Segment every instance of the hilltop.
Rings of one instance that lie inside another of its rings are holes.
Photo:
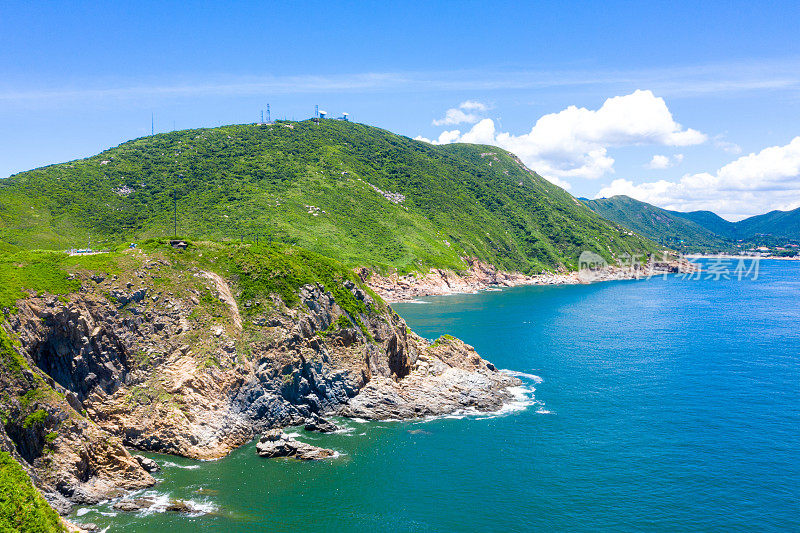
[[[566,192],[525,167],[514,155],[495,147],[463,144],[435,146],[365,125],[326,119],[317,124],[310,120],[262,125],[238,125],[173,132],[132,140],[88,158],[23,172],[0,182],[0,240],[15,247],[61,249],[84,247],[90,235],[94,247],[113,247],[134,241],[172,236],[176,207],[178,233],[187,238],[223,241],[276,241],[297,245],[348,264],[404,273],[439,268],[463,270],[468,256],[505,270],[530,273],[575,267],[581,251],[592,250],[611,262],[620,254],[653,252],[654,244],[601,218]]]

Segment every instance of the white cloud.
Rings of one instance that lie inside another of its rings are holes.
[[[638,184],[622,179],[615,180],[608,186],[600,190],[596,197],[605,197],[622,194],[666,208],[684,211],[707,209],[734,220],[776,209],[786,210],[800,207],[800,137],[796,137],[788,145],[768,147],[759,152],[743,156],[720,168],[715,174],[705,173],[686,175],[677,181],[662,180]]]
[[[446,111],[444,118],[432,120],[433,126],[454,125],[464,123],[474,124],[480,120],[480,115],[474,112],[482,113],[488,110],[488,106],[480,102],[469,100],[461,103],[457,108],[451,108]]]
[[[722,135],[714,136],[714,146],[726,152],[737,155],[741,153],[742,149],[738,144],[724,140]]]
[[[654,155],[651,161],[648,166],[649,168],[654,169],[667,169],[670,165],[670,161],[668,157],[663,155]]]
[[[463,123],[474,123],[479,120],[479,116],[471,113],[466,113],[460,109],[452,108],[447,110],[443,118],[433,120],[432,123],[434,126],[453,125]]]
[[[516,136],[509,133],[496,131],[494,121],[490,119],[479,120],[467,133],[455,135],[453,130],[436,142],[464,142],[497,145],[518,155],[525,164],[553,182],[564,183],[563,179],[576,178],[596,179],[613,172],[614,159],[608,155],[608,148],[648,144],[668,146],[685,146],[703,143],[708,138],[702,133],[692,129],[685,129],[674,120],[665,102],[650,91],[638,90],[631,94],[607,99],[599,109],[593,110],[571,106],[559,112],[542,116],[528,133]]]
[[[675,154],[671,158],[667,156],[663,155],[654,155],[650,162],[646,166],[647,168],[654,169],[664,169],[680,164],[683,160],[683,154]]]
[[[483,112],[487,111],[489,109],[487,105],[477,101],[471,101],[467,100],[469,101],[462,102],[459,107],[465,110],[471,110]]]

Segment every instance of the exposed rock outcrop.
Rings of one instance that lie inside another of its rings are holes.
[[[364,268],[358,269],[357,273],[369,286],[387,302],[396,302],[412,300],[425,296],[470,293],[488,289],[526,285],[559,285],[591,283],[605,281],[640,279],[646,277],[667,274],[695,272],[699,267],[685,259],[651,260],[645,264],[633,264],[626,266],[603,265],[597,268],[583,268],[578,271],[545,272],[534,275],[525,275],[518,272],[501,271],[492,265],[473,258],[464,258],[467,267],[463,272],[441,269],[432,269],[425,275],[412,274],[402,275],[392,274],[384,276]]]
[[[258,435],[290,425],[303,425],[314,431],[331,432],[337,428],[323,418],[329,414],[385,419],[416,417],[470,409],[497,410],[510,396],[506,389],[518,383],[481,359],[471,347],[450,338],[431,343],[410,332],[401,318],[354,279],[343,279],[337,288],[311,283],[301,286],[292,306],[273,294],[268,301],[241,300],[233,280],[195,268],[175,269],[167,260],[142,257],[142,266],[120,275],[88,273],[79,278],[81,291],[64,296],[31,296],[17,303],[19,311],[6,322],[7,332],[19,341],[14,349],[25,362],[24,379],[6,372],[1,373],[12,394],[0,406],[12,413],[0,435],[34,474],[37,484],[60,512],[68,512],[72,503],[92,503],[151,485],[156,465],[142,457],[132,457],[123,446],[202,459],[219,458]],[[319,459],[334,454],[269,432],[269,438],[259,444],[263,454]],[[51,390],[36,401],[21,402],[28,390]]]
[[[294,439],[282,431],[277,429],[266,432],[260,439],[256,446],[257,454],[262,457],[271,458],[287,457],[302,460],[319,460],[331,458],[337,456],[336,452],[332,450],[314,446]]]

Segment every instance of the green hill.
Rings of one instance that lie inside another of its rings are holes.
[[[671,214],[691,221],[714,233],[723,239],[734,240],[737,238],[737,227],[736,223],[731,222],[710,211],[699,211],[685,212],[669,211]]]
[[[515,156],[496,147],[460,144],[435,146],[365,125],[328,119],[317,124],[310,120],[269,125],[238,125],[173,132],[133,140],[89,158],[23,172],[0,182],[0,240],[13,247],[62,249],[85,246],[90,235],[93,247],[112,247],[152,237],[172,236],[177,211],[177,233],[188,238],[218,240],[271,240],[293,244],[351,264],[408,272],[432,267],[463,268],[462,256],[476,257],[504,269],[528,272],[574,266],[582,250],[593,250],[611,261],[616,254],[654,251],[656,245],[603,219],[561,189],[524,167]]]
[[[800,208],[790,211],[772,211],[768,213],[751,217],[743,220],[736,223],[736,227],[739,238],[753,238],[757,235],[770,235],[779,238],[791,239],[795,240],[800,239]]]
[[[790,211],[774,211],[735,222],[728,221],[710,211],[679,212],[665,210],[652,205],[623,195],[613,197],[593,200],[581,199],[584,203],[601,216],[633,230],[659,243],[685,251],[712,252],[730,252],[742,247],[766,245],[771,246],[782,245],[787,240],[800,241],[800,208]]]
[[[720,251],[732,249],[732,242],[679,212],[668,211],[623,195],[613,197],[591,200],[583,199],[584,203],[601,216],[617,223],[666,246],[685,251]]]

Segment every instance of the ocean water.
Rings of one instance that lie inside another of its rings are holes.
[[[523,287],[494,292],[433,298],[394,306],[416,332],[431,339],[446,332],[464,339],[499,367],[522,373],[527,393],[517,407],[499,415],[383,423],[343,421],[344,433],[314,436],[298,430],[302,439],[340,451],[338,459],[311,463],[257,458],[253,443],[218,461],[204,463],[150,454],[160,462],[169,461],[154,492],[163,496],[192,499],[208,513],[192,517],[160,513],[109,516],[109,505],[81,509],[77,521],[92,521],[112,531],[532,531],[800,531],[800,262],[762,261],[757,280],[688,280],[675,277],[563,287]]]

